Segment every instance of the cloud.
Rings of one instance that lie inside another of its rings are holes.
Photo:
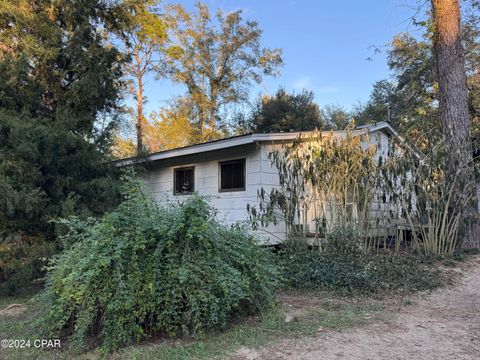
[[[330,85],[315,86],[312,82],[310,77],[308,76],[303,76],[294,81],[292,85],[295,90],[299,90],[308,89],[314,91],[315,94],[332,94],[340,92],[340,88],[337,86],[332,84]]]
[[[304,76],[297,79],[297,80],[293,82],[293,87],[297,90],[301,90],[305,88],[311,89],[312,88],[310,79],[308,76]]]

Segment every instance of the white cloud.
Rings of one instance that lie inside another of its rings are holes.
[[[308,76],[304,76],[299,78],[295,81],[294,80],[293,87],[297,90],[301,90],[305,88],[311,89],[312,88],[310,79]]]
[[[312,82],[310,77],[308,76],[303,76],[294,81],[292,85],[295,90],[299,90],[308,89],[314,91],[315,94],[332,94],[340,92],[340,90],[338,86],[334,85],[327,85],[315,86]]]

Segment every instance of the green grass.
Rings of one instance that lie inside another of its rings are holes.
[[[371,320],[373,314],[380,314],[383,309],[382,304],[376,300],[363,299],[359,301],[338,301],[334,299],[330,301],[321,301],[313,306],[309,305],[295,310],[296,315],[292,321],[285,322],[287,306],[279,306],[262,316],[249,318],[231,325],[227,330],[211,333],[200,339],[180,340],[150,339],[141,344],[127,347],[111,355],[112,359],[163,359],[167,360],[196,359],[220,359],[234,352],[241,347],[258,348],[274,341],[286,338],[296,338],[315,335],[320,328],[324,331],[331,329],[338,330],[365,323]],[[2,338],[13,339],[35,338],[31,328],[36,316],[35,303],[30,303],[26,297],[18,298],[0,298],[0,309],[12,303],[26,304],[28,308],[27,315],[17,319],[0,317],[0,332]],[[61,351],[55,350],[47,351],[33,348],[25,349],[0,349],[0,359],[6,358],[14,360],[19,359],[97,359],[102,356],[98,350],[82,353],[64,346]]]

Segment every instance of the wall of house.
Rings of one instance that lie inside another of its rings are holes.
[[[218,211],[217,216],[219,220],[227,224],[244,223],[248,226],[249,215],[247,209],[247,205],[258,208],[259,202],[257,194],[262,187],[268,194],[274,188],[279,186],[278,170],[271,163],[269,155],[272,151],[281,150],[284,144],[280,142],[261,142],[261,143],[197,154],[178,158],[159,161],[151,166],[146,173],[145,180],[151,189],[156,199],[161,203],[176,202],[182,201],[190,195],[174,195],[174,169],[178,167],[195,166],[195,191],[199,194],[208,198],[212,206]],[[237,159],[246,158],[246,187],[244,191],[219,192],[219,162]],[[270,223],[267,227],[261,227],[254,233],[266,244],[277,244],[285,240],[286,235],[285,224],[281,219],[277,224]],[[392,209],[377,198],[370,204],[369,213],[373,229],[382,223],[384,229],[390,225],[385,223],[385,215]],[[376,144],[378,151],[376,157],[387,157],[390,138],[384,131],[377,131],[369,135],[369,144]],[[313,232],[315,228],[314,215],[311,211],[306,214],[308,230]],[[372,236],[381,236],[390,235],[382,231],[382,233],[372,233]]]
[[[143,177],[159,203],[165,204],[184,201],[189,195],[174,195],[174,169],[178,167],[194,166],[194,173],[195,191],[202,196],[206,196],[211,204],[217,211],[217,218],[226,224],[243,223],[248,224],[247,204],[254,206],[258,204],[257,197],[257,190],[260,185],[261,177],[261,149],[255,145],[245,147],[231,148],[209,153],[203,153],[187,157],[177,158],[169,162],[165,160],[161,161],[161,165],[155,164],[150,167]],[[219,162],[241,158],[246,158],[246,185],[244,191],[219,192]],[[264,236],[264,232],[258,232],[263,242],[268,242],[269,238]]]
[[[395,207],[389,200],[389,194],[385,198],[386,202],[379,196],[374,195],[372,200],[368,208],[369,230],[369,235],[373,237],[379,237],[394,236],[396,226],[398,223],[401,210],[399,207]],[[377,162],[380,157],[384,160],[389,157],[389,151],[392,151],[392,139],[385,131],[378,131],[370,135],[370,143],[377,144],[377,151],[376,158]],[[384,190],[380,192],[384,195]]]
[[[389,203],[384,203],[382,199],[374,197],[368,207],[369,231],[369,235],[375,237],[390,236],[394,234],[396,224],[399,210],[395,208]],[[268,194],[274,188],[279,186],[279,180],[277,168],[273,167],[269,158],[269,154],[274,151],[282,151],[283,143],[262,143],[260,154],[261,162],[261,171],[262,175],[260,183]],[[364,144],[365,148],[371,145],[376,145],[377,151],[375,156],[377,161],[381,157],[385,160],[389,155],[389,151],[391,139],[389,135],[383,131],[378,131],[369,134],[368,139]],[[302,218],[297,222],[304,227],[306,233],[315,231],[315,219],[322,215],[316,213],[321,206],[311,206],[303,213]],[[275,242],[285,239],[285,224],[282,222],[276,225],[271,224],[266,230],[272,235],[270,241]],[[333,220],[327,209],[326,217],[330,224]],[[340,138],[345,135],[337,133],[333,135]],[[356,208],[351,210],[355,212]],[[389,218],[393,215],[393,219]]]
[[[260,146],[260,167],[261,177],[259,183],[259,191],[262,187],[268,195],[273,188],[279,188],[279,176],[277,168],[272,163],[268,155],[274,151],[282,151],[283,143],[263,142]],[[276,244],[280,243],[286,239],[286,231],[285,222],[279,217],[276,224],[272,222],[267,225],[269,226],[258,228],[257,233],[262,235],[271,244]],[[257,204],[260,202],[257,198]]]

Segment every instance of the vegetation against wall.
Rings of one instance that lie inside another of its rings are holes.
[[[466,179],[461,176],[447,177],[450,160],[444,142],[440,142],[432,147],[428,147],[423,153],[408,151],[403,153],[402,156],[387,160],[382,172],[382,178],[391,195],[391,200],[398,208],[402,209],[401,215],[406,221],[412,237],[412,247],[426,254],[441,255],[452,255],[455,250],[460,247],[465,236],[473,224],[471,218],[464,217],[475,204],[476,192],[476,185],[473,179]],[[455,172],[459,175],[466,172],[472,166],[472,162],[465,161],[458,163]],[[457,189],[460,184],[465,189],[460,197]]]
[[[260,203],[258,207],[248,207],[255,226],[259,224],[265,227],[270,222],[284,221],[288,237],[295,234],[295,225],[307,226],[307,217],[315,222],[314,234],[324,234],[338,225],[349,225],[360,224],[368,227],[368,210],[376,189],[376,179],[382,164],[382,159],[376,159],[377,145],[368,143],[369,139],[368,133],[355,131],[352,123],[343,136],[338,134],[317,132],[300,135],[293,144],[288,144],[270,154],[271,163],[279,171],[279,186],[272,188],[269,192],[262,188],[258,192]],[[358,228],[365,233],[368,228]]]
[[[313,250],[304,243],[292,239],[288,241],[279,256],[279,260],[282,266],[286,287],[306,289],[329,289],[344,293],[379,293],[387,291],[400,291],[405,292],[431,289],[442,285],[444,280],[440,271],[433,266],[434,259],[411,254],[393,253],[388,250],[372,253],[366,253],[365,243],[357,228],[346,226],[340,226],[335,228],[326,235],[321,251]]]
[[[259,205],[248,208],[254,228],[282,221],[285,225],[288,237],[303,236],[312,232],[316,238],[322,238],[337,226],[354,227],[365,240],[368,248],[372,247],[378,248],[382,242],[384,247],[389,243],[394,244],[397,252],[402,244],[427,254],[452,254],[460,244],[471,223],[462,218],[464,212],[471,207],[475,197],[475,183],[470,183],[466,188],[471,190],[458,197],[455,188],[463,178],[458,176],[452,179],[446,176],[445,164],[450,160],[442,143],[428,149],[428,153],[420,153],[406,143],[401,144],[391,138],[387,148],[380,151],[378,144],[370,140],[369,134],[349,127],[343,135],[319,132],[307,135],[300,135],[294,143],[286,145],[270,154],[271,163],[279,171],[279,185],[267,191],[263,187],[258,191]],[[464,167],[457,166],[457,173],[465,172]],[[316,226],[313,230],[308,228],[312,220]],[[465,168],[472,163],[464,163]]]
[[[104,350],[111,350],[155,334],[174,336],[200,335],[206,330],[225,326],[232,317],[260,311],[273,304],[277,275],[277,270],[268,251],[258,246],[254,239],[244,229],[220,225],[214,217],[214,212],[202,198],[194,196],[183,203],[160,208],[138,181],[128,177],[122,191],[124,200],[116,210],[97,220],[82,221],[76,218],[62,221],[70,229],[63,239],[72,246],[54,260],[50,270],[44,295],[45,311],[40,323],[45,336],[66,337],[83,344],[89,336],[98,336]]]

